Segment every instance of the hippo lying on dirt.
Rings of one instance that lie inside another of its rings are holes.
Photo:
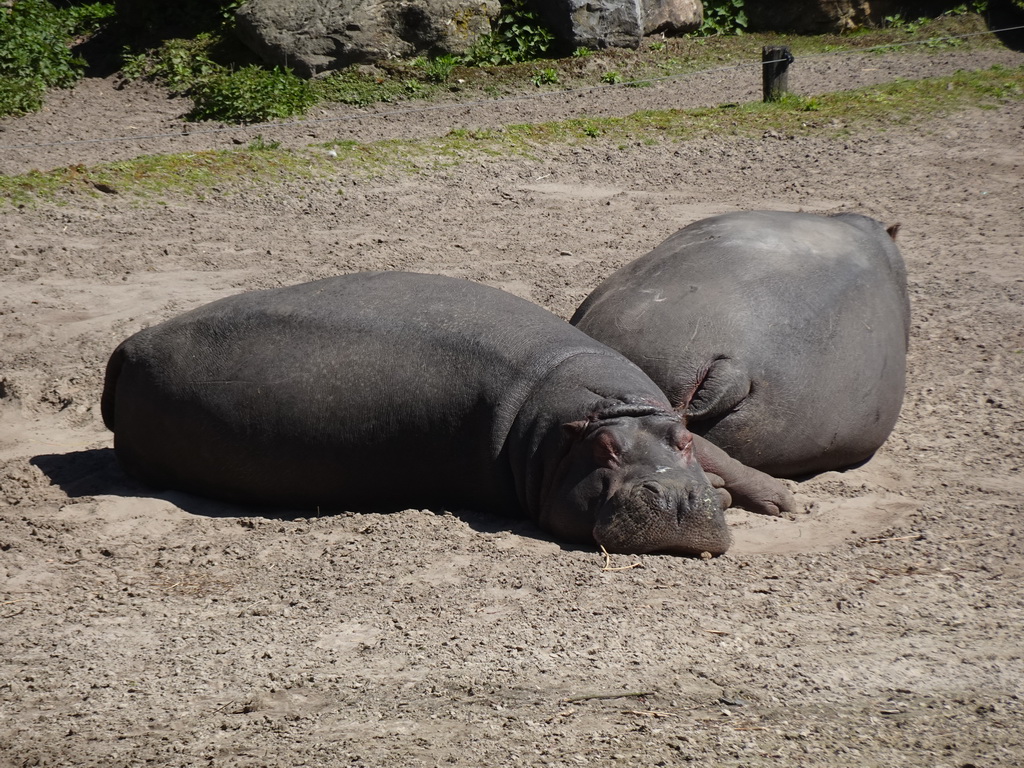
[[[553,535],[577,542],[595,542],[618,552],[722,553],[731,542],[722,511],[731,499],[756,511],[776,514],[792,504],[787,489],[778,481],[739,464],[708,443],[696,451],[712,480],[698,464],[693,438],[659,389],[638,367],[542,308],[498,290],[463,280],[418,274],[387,272],[356,274],[222,299],[135,334],[117,347],[108,364],[102,407],[104,421],[115,434],[115,451],[125,471],[149,484],[242,503],[306,508],[389,509],[435,505],[528,515]]]
[[[664,390],[694,433],[704,436],[743,463],[777,476],[793,476],[844,467],[866,460],[885,441],[897,420],[904,393],[909,314],[905,267],[894,241],[896,231],[857,213],[822,216],[803,213],[761,211],[724,214],[691,224],[604,281],[579,307],[570,322],[633,360]]]

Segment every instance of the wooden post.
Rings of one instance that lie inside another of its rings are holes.
[[[763,102],[778,101],[788,89],[788,66],[795,60],[787,47],[766,46],[762,48]]]

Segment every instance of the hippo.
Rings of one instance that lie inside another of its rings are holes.
[[[709,440],[742,463],[777,477],[797,477],[855,465],[868,459],[888,437],[898,417],[904,392],[910,314],[904,263],[894,240],[899,225],[889,228],[866,216],[847,212],[830,216],[778,211],[751,211],[725,214],[701,220],[681,229],[654,249],[608,277],[581,304],[569,322],[637,363],[665,392],[692,432]]]
[[[101,406],[122,469],[147,484],[241,504],[322,510],[393,510],[434,505],[528,516],[554,537],[625,553],[722,554],[731,542],[723,511],[731,500],[766,514],[791,508],[791,496],[781,482],[739,464],[708,443],[698,463],[694,438],[654,383],[635,364],[537,305],[490,287],[455,278],[398,272],[352,274],[224,298],[134,334],[117,346],[108,363]]]

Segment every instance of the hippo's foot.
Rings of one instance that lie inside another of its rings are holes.
[[[731,506],[739,507],[755,513],[776,516],[794,513],[796,509],[796,502],[788,488],[779,480],[743,464],[729,456],[721,449],[700,436],[694,436],[694,445],[699,463],[712,480],[712,484],[717,488],[719,478],[731,498]]]
[[[721,506],[723,510],[733,506],[732,497],[727,488],[725,479],[702,466],[707,476],[719,498]]]

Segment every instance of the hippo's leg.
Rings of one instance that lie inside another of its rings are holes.
[[[695,435],[693,439],[697,458],[705,472],[720,477],[724,482],[724,486],[732,498],[733,505],[756,513],[777,516],[796,512],[795,500],[787,487],[779,480],[745,465],[730,457],[727,453],[704,438]]]

